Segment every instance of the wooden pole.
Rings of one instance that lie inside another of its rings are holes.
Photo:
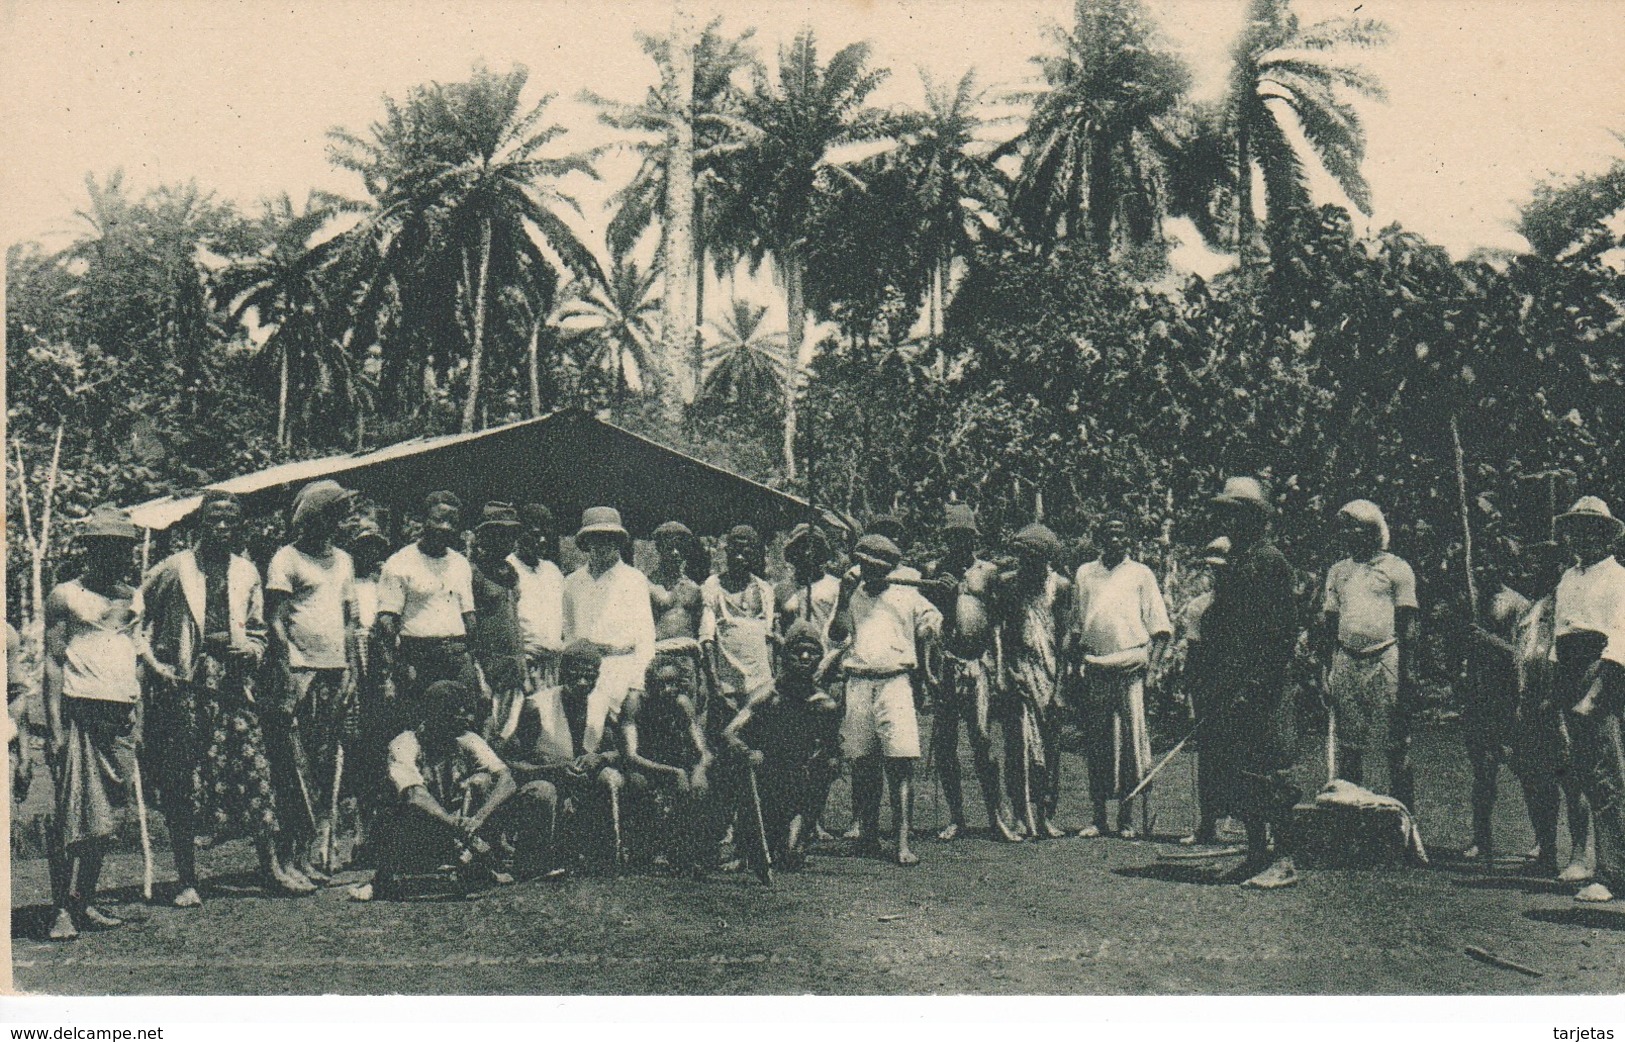
[[[1466,587],[1470,603],[1470,618],[1476,625],[1479,615],[1479,601],[1473,563],[1473,545],[1464,452],[1459,429],[1458,413],[1452,411],[1449,421],[1458,491],[1458,504],[1463,535],[1463,557]]]

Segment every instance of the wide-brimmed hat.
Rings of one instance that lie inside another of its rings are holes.
[[[297,528],[326,513],[350,502],[354,494],[332,479],[322,479],[308,483],[302,487],[293,500],[291,519],[292,527]]]
[[[77,534],[80,539],[117,539],[133,541],[139,537],[138,529],[128,518],[124,511],[113,505],[104,505],[97,508],[83,520]]]
[[[1219,505],[1249,507],[1264,515],[1272,514],[1274,510],[1261,482],[1256,478],[1245,476],[1227,478],[1222,491],[1212,501]]]
[[[617,509],[605,506],[587,508],[583,513],[580,527],[575,537],[578,542],[585,536],[600,534],[613,535],[622,540],[629,540],[629,534],[623,525],[620,513]]]
[[[520,520],[517,508],[512,503],[493,501],[485,504],[482,509],[480,521],[476,527],[476,532],[487,527],[503,527],[516,528],[520,526]]]
[[[1228,536],[1219,536],[1208,543],[1204,548],[1201,563],[1211,566],[1220,567],[1228,565],[1233,546],[1232,542]]]
[[[1625,529],[1625,523],[1613,516],[1606,501],[1597,496],[1583,496],[1566,512],[1557,517],[1557,522],[1566,527],[1578,524],[1589,524],[1607,527],[1617,535]]]
[[[871,533],[860,538],[853,552],[853,556],[860,561],[866,561],[889,569],[894,568],[901,562],[902,553],[895,542],[886,536]]]
[[[963,531],[975,534],[979,534],[974,512],[967,504],[952,503],[945,507],[944,515],[943,532]]]

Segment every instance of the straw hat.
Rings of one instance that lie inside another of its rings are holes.
[[[889,569],[894,568],[901,562],[902,553],[894,541],[885,536],[871,533],[860,538],[852,555],[860,561],[872,563]]]
[[[629,540],[629,534],[623,525],[620,513],[617,509],[605,506],[589,507],[583,513],[581,525],[576,535],[577,542],[584,536],[596,534],[611,534],[622,540]]]
[[[135,541],[138,537],[138,529],[118,507],[109,504],[98,507],[92,513],[82,520],[78,535],[80,539],[102,538]]]
[[[300,489],[293,500],[291,523],[294,528],[298,528],[315,518],[348,503],[354,494],[331,479],[320,479],[307,484]]]
[[[979,534],[974,512],[967,504],[953,503],[945,506],[943,532],[964,531],[974,534]]]
[[[1252,477],[1243,476],[1227,478],[1222,491],[1214,498],[1213,503],[1231,506],[1246,506],[1266,515],[1274,513],[1274,509],[1268,498],[1260,481]]]
[[[1625,523],[1613,516],[1606,501],[1597,496],[1583,496],[1573,505],[1569,511],[1558,516],[1557,522],[1565,526],[1581,523],[1606,526],[1617,536],[1621,531],[1625,531]]]
[[[520,520],[518,511],[512,503],[493,501],[485,504],[482,510],[481,519],[476,528],[476,532],[487,527],[511,527],[516,528],[520,526]]]

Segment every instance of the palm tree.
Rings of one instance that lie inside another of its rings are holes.
[[[721,323],[714,324],[719,339],[705,350],[707,368],[702,391],[702,400],[715,405],[772,405],[783,400],[789,363],[786,358],[786,339],[783,333],[763,333],[762,326],[768,308],[736,299],[731,302],[730,312]]]
[[[1323,60],[1324,53],[1340,47],[1369,48],[1385,42],[1391,31],[1381,22],[1364,19],[1330,19],[1302,29],[1287,0],[1251,0],[1248,25],[1233,51],[1233,65],[1226,102],[1225,124],[1234,149],[1233,175],[1237,244],[1245,261],[1253,246],[1256,222],[1253,200],[1254,167],[1262,174],[1268,223],[1283,227],[1289,214],[1304,211],[1310,204],[1305,166],[1283,120],[1290,112],[1310,150],[1361,213],[1371,213],[1370,188],[1361,171],[1366,141],[1359,114],[1345,95],[1350,91],[1381,100],[1387,95],[1379,83],[1363,70]]]
[[[914,126],[902,136],[906,149],[903,159],[919,221],[914,244],[929,268],[928,329],[932,336],[942,333],[948,274],[954,260],[968,254],[987,229],[998,226],[997,214],[1006,196],[1006,179],[997,167],[993,151],[974,137],[983,122],[975,112],[983,100],[972,71],[967,71],[952,89],[941,88],[922,72],[927,107]]]
[[[664,295],[669,308],[693,299],[692,328],[697,332],[704,324],[704,267],[714,224],[713,204],[718,160],[740,146],[738,111],[741,92],[733,85],[736,74],[756,63],[749,43],[753,29],[733,38],[721,32],[721,19],[714,19],[687,48],[677,46],[676,34],[664,37],[639,36],[640,45],[660,72],[660,86],[649,90],[642,104],[628,105],[584,91],[582,99],[599,106],[603,123],[634,136],[630,144],[643,158],[632,180],[612,196],[607,245],[616,255],[630,251],[651,225],[659,223],[661,268],[668,282]],[[690,184],[691,213],[688,225],[692,256],[691,269],[676,262],[670,240],[676,222],[666,216],[680,208],[674,186],[668,187],[668,170],[679,150],[690,156],[690,177],[678,180]],[[688,367],[688,386],[698,389],[702,366],[697,335],[685,358],[668,358],[666,367],[675,374],[681,362]],[[690,76],[679,69],[685,54],[692,57],[691,92],[677,87]],[[685,275],[693,291],[672,284],[676,275]],[[685,134],[687,145],[677,147]]]
[[[623,256],[614,259],[608,278],[574,285],[574,293],[557,309],[550,323],[559,329],[564,346],[574,354],[582,369],[597,369],[610,375],[614,394],[633,389],[648,391],[659,363],[656,347],[660,332],[658,320],[663,304],[654,291],[658,273],[655,269],[642,270],[635,261]]]
[[[219,275],[215,294],[233,324],[240,323],[251,309],[258,325],[272,329],[259,351],[258,360],[263,368],[275,368],[278,389],[277,442],[284,447],[290,442],[290,396],[298,385],[307,409],[319,399],[333,397],[352,412],[360,406],[362,383],[355,363],[334,331],[344,327],[344,312],[335,309],[328,290],[327,266],[337,253],[328,242],[312,247],[311,240],[348,207],[341,201],[312,192],[301,211],[296,211],[288,194],[266,201],[255,228],[263,244],[259,251],[238,261]]]
[[[759,69],[750,94],[743,100],[741,115],[747,126],[743,147],[721,158],[718,227],[731,257],[746,257],[754,270],[771,254],[784,288],[787,307],[787,353],[791,363],[786,382],[784,457],[787,477],[796,478],[795,440],[796,422],[795,396],[807,316],[804,278],[816,207],[837,182],[862,183],[852,169],[864,160],[897,145],[890,118],[864,103],[889,72],[869,68],[870,48],[865,42],[848,45],[821,66],[812,30],[803,30],[780,55],[776,82]]]
[[[1145,246],[1160,241],[1162,217],[1165,211],[1165,158],[1170,150],[1170,119],[1190,83],[1189,71],[1177,57],[1154,49],[1154,30],[1140,0],[1079,0],[1075,29],[1050,31],[1061,53],[1034,58],[1041,69],[1046,87],[1014,96],[1034,104],[1026,130],[1005,148],[1023,160],[1011,196],[1011,210],[1030,236],[1044,244],[1072,237],[1089,243],[1103,255],[1117,245]]]
[[[572,172],[595,176],[587,154],[550,158],[538,154],[565,131],[560,125],[541,126],[551,94],[524,112],[520,100],[529,72],[517,65],[505,75],[478,68],[468,82],[419,86],[402,105],[386,98],[386,117],[364,137],[339,129],[330,132],[332,162],[361,174],[374,203],[368,218],[352,235],[376,256],[359,294],[359,318],[374,335],[380,325],[391,325],[404,336],[407,359],[420,362],[436,349],[449,354],[449,341],[467,340],[468,385],[462,412],[461,429],[472,430],[477,416],[486,344],[488,301],[493,280],[503,285],[526,263],[587,278],[601,277],[595,260],[557,210],[581,210],[555,183]]]

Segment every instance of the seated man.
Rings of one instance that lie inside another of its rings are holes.
[[[613,742],[591,752],[586,749],[590,699],[598,683],[602,655],[591,641],[577,640],[565,647],[560,657],[560,685],[544,687],[526,697],[512,729],[502,736],[502,746],[518,778],[542,780],[552,784],[562,801],[570,825],[560,837],[565,844],[580,843],[581,836],[608,829],[617,866],[621,842],[620,795],[626,780],[618,768],[622,755]]]
[[[512,835],[516,869],[527,874],[540,870],[551,845],[557,804],[556,787],[542,779],[518,782],[511,770],[475,730],[484,714],[479,693],[457,681],[438,681],[420,695],[400,703],[400,729],[387,748],[387,779],[396,801],[382,810],[373,832],[379,866],[372,882],[351,889],[352,900],[399,899],[402,895],[401,876],[416,871],[432,871],[449,863],[459,864],[459,881],[468,889],[483,881],[510,884],[514,878],[502,870],[490,839]],[[476,796],[482,797],[477,811],[469,812]]]
[[[823,653],[822,635],[814,626],[804,621],[794,623],[786,635],[781,675],[774,682],[758,688],[723,732],[736,763],[748,763],[757,773],[763,825],[773,866],[797,870],[805,863],[807,840],[823,809],[831,783],[839,769],[840,706],[816,686],[815,679]]]
[[[691,642],[691,654],[669,651],[658,654],[648,673],[644,691],[631,694],[624,707],[620,729],[622,748],[633,789],[649,798],[640,800],[637,815],[651,825],[662,816],[662,804],[669,808],[669,843],[652,836],[657,852],[672,855],[679,866],[700,875],[713,865],[722,828],[707,778],[714,757],[707,733],[707,701],[699,674],[699,646]]]

